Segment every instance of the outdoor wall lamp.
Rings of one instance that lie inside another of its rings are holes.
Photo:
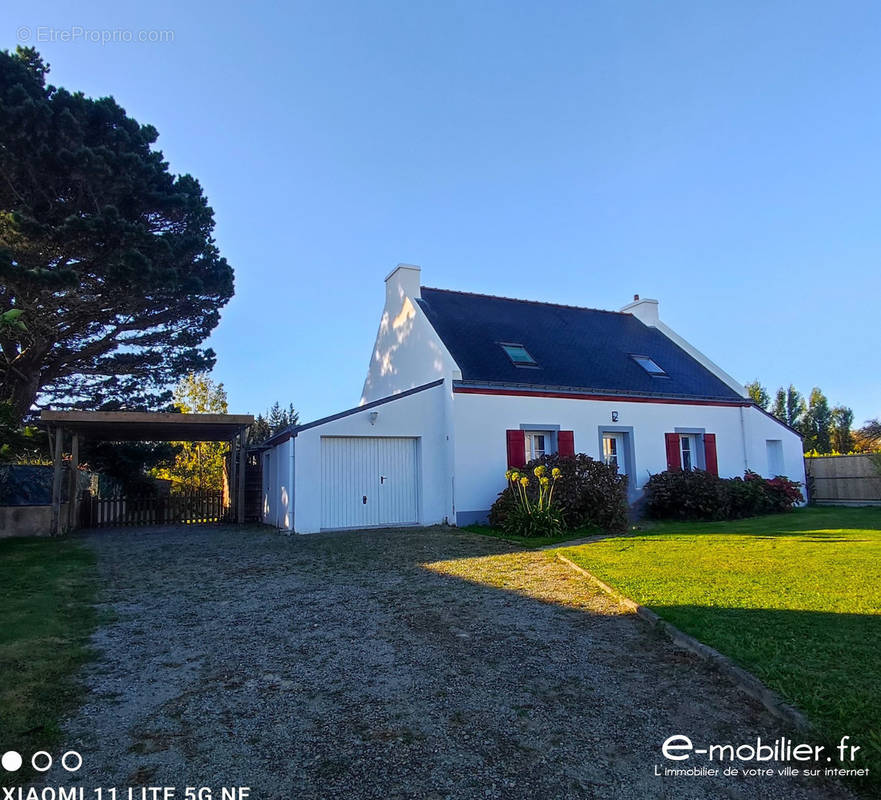
[[[368,414],[368,420],[371,425],[375,425],[377,419],[379,414],[377,411],[373,411]]]
[[[613,422],[617,422],[619,418],[619,412],[617,411],[612,411],[611,414],[611,421]]]

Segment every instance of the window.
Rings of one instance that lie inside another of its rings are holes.
[[[666,372],[651,358],[647,356],[631,354],[631,358],[645,370],[649,374],[656,377],[667,377]]]
[[[527,462],[539,458],[544,455],[554,452],[553,448],[551,431],[526,431],[524,436],[525,440],[525,453]]]
[[[619,467],[618,437],[606,434],[603,438],[603,458],[606,465]]]
[[[508,343],[500,343],[500,345],[515,366],[536,367],[537,363],[532,357],[522,344]]]
[[[766,440],[766,444],[768,463],[768,473],[769,477],[774,477],[784,474],[783,453],[782,440]]]
[[[681,468],[685,471],[692,471],[697,465],[697,459],[696,436],[689,434],[680,436],[680,446]]]

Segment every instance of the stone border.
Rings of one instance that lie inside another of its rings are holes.
[[[788,704],[775,692],[767,687],[755,676],[737,665],[721,653],[680,630],[670,623],[660,618],[655,612],[637,603],[563,555],[557,553],[556,558],[584,576],[623,607],[634,613],[668,638],[676,645],[689,651],[716,668],[731,680],[744,692],[761,703],[771,714],[800,731],[808,731],[811,726],[804,714]]]

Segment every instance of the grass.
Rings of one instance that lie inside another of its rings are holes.
[[[668,621],[733,659],[807,714],[819,735],[832,742],[847,734],[862,749],[876,788],[881,785],[881,668],[881,509],[824,507],[733,522],[655,524],[638,534],[597,541],[559,552]]]
[[[567,531],[564,535],[549,537],[526,537],[509,535],[497,529],[485,525],[474,524],[461,527],[462,530],[533,548],[565,543],[565,542],[601,534],[601,530],[587,528],[575,531]]]
[[[83,691],[74,678],[76,671],[89,657],[88,640],[97,622],[94,602],[97,589],[97,574],[93,553],[71,539],[17,538],[0,540],[0,607],[2,611],[0,634],[0,738],[4,750],[17,750],[28,764],[31,753],[41,749],[53,752],[55,745],[61,745],[59,723],[64,714],[76,707]],[[20,784],[28,775],[24,766],[18,773],[0,773],[0,783]]]

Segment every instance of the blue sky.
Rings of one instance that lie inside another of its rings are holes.
[[[52,63],[51,82],[95,96],[112,94],[134,118],[159,128],[159,143],[174,172],[190,172],[201,181],[217,216],[217,243],[236,271],[236,293],[211,341],[219,356],[214,375],[227,386],[232,411],[257,413],[276,400],[295,403],[305,421],[358,403],[384,298],[383,278],[397,261],[421,264],[425,285],[615,309],[637,294],[660,299],[661,318],[739,379],[822,387],[832,402],[850,404],[858,422],[881,413],[878,305],[881,252],[881,5],[876,3],[642,2],[409,2],[214,3],[35,2],[3,14],[5,48],[27,38]],[[64,31],[173,31],[173,41],[164,43],[60,41]]]

